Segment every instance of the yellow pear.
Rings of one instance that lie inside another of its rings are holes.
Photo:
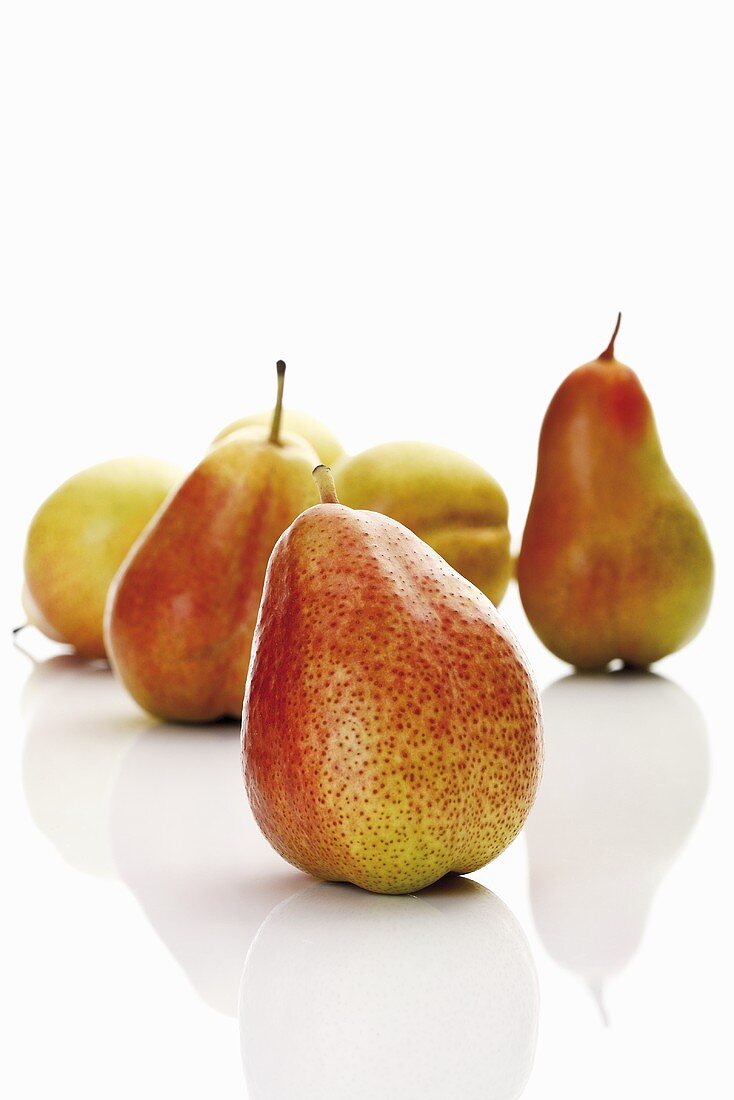
[[[169,463],[150,458],[135,457],[107,461],[82,471],[65,482],[40,506],[31,523],[26,542],[24,563],[25,579],[22,600],[29,622],[53,640],[69,643],[85,658],[104,658],[103,622],[104,608],[109,585],[128,551],[181,476],[179,469]]]
[[[433,444],[405,441],[381,444],[352,457],[344,457],[333,472],[340,500],[349,507],[377,511],[389,516],[410,529],[497,605],[504,595],[511,575],[510,538],[508,527],[508,503],[503,491],[495,479],[478,464],[457,452]]]
[[[285,432],[296,435],[310,443],[322,464],[331,465],[344,455],[344,449],[331,431],[309,414],[297,411],[282,410],[282,427]],[[241,418],[225,427],[215,438],[213,442],[217,443],[233,432],[244,427],[269,427],[273,417],[273,411],[264,411]]]

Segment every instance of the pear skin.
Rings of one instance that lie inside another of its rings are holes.
[[[516,837],[532,804],[541,771],[542,739],[538,694],[525,657],[492,603],[407,528],[380,513],[350,509],[338,503],[331,476],[322,466],[318,472],[322,503],[301,514],[280,538],[270,559],[254,642],[243,713],[243,758],[246,787],[255,818],[274,848],[290,863],[324,880],[348,881],[376,893],[410,894],[452,872],[466,873],[483,867]]]
[[[24,582],[21,592],[21,603],[27,618],[27,622],[14,629],[12,635],[17,636],[27,626],[33,626],[51,640],[65,644],[65,637],[51,625],[45,617],[34,599],[26,582]]]
[[[111,589],[106,612],[106,637],[112,666],[138,704],[156,716],[173,721],[205,722],[228,716],[240,718],[250,650],[268,557],[279,535],[298,514],[319,499],[310,473],[317,455],[305,441],[281,435],[277,412],[271,432],[255,427],[238,430],[214,446],[180,486],[126,560]],[[282,374],[279,363],[279,390],[282,394]]]
[[[27,537],[24,561],[25,581],[22,598],[28,621],[52,639],[72,645],[81,656],[90,659],[106,657],[103,633],[104,608],[109,587],[127,552],[183,474],[170,463],[148,458],[136,457],[108,461],[79,472],[59,487],[40,507],[32,520]]]
[[[524,609],[538,636],[555,655],[582,669],[602,668],[618,657],[631,666],[645,667],[686,645],[702,627],[710,603],[713,580],[713,559],[706,532],[693,504],[674,477],[664,457],[650,404],[636,374],[613,356],[619,321],[610,345],[599,358],[575,370],[558,389],[546,413],[540,437],[536,481],[518,561],[517,577]]]
[[[314,417],[296,410],[284,409],[282,415],[282,425],[285,432],[296,435],[305,440],[313,447],[322,463],[331,466],[343,456],[344,450],[341,444],[329,429]],[[214,439],[215,443],[242,427],[261,426],[269,426],[273,415],[273,411],[264,411],[240,418],[223,429]]]
[[[456,452],[433,444],[406,441],[382,444],[340,462],[333,473],[340,500],[349,507],[382,512],[409,528],[497,605],[504,595],[511,575],[510,538],[508,527],[508,504],[504,492],[494,478],[475,462]]]

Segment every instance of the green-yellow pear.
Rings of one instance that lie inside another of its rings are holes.
[[[546,646],[559,657],[582,669],[602,668],[618,657],[631,666],[645,667],[685,645],[703,625],[712,595],[713,556],[701,518],[665,461],[650,403],[635,373],[616,359],[613,352],[621,314],[609,346],[597,359],[571,372],[555,394],[545,416],[540,437],[536,481],[519,557],[517,575],[523,606],[534,629]]]
[[[488,863],[516,837],[531,806],[539,780],[542,757],[541,717],[533,676],[519,646],[492,603],[406,527],[377,512],[354,510],[339,504],[328,469],[317,468],[322,503],[302,513],[280,538],[271,556],[259,614],[243,712],[243,757],[246,787],[255,818],[274,848],[292,864],[322,879],[348,881],[376,893],[411,893],[451,872],[468,873]]]
[[[149,458],[136,457],[108,461],[82,471],[65,482],[40,506],[31,523],[26,542],[24,562],[25,579],[22,600],[29,622],[51,638],[71,645],[85,658],[104,658],[103,615],[109,585],[130,548],[182,475],[180,470],[169,463]]]
[[[403,441],[381,444],[352,457],[345,457],[333,471],[339,499],[349,507],[379,511],[409,528],[497,605],[505,593],[511,574],[510,544],[507,498],[496,480],[475,462],[447,448],[427,443]]]
[[[327,465],[333,465],[345,452],[340,443],[329,429],[309,414],[294,410],[284,409],[282,413],[282,427],[285,432],[297,435],[311,444],[321,462]],[[273,411],[263,411],[238,419],[223,429],[215,438],[215,443],[221,440],[234,431],[245,427],[270,425],[273,415]]]
[[[106,641],[112,667],[141,707],[159,717],[176,721],[205,722],[228,716],[240,718],[250,650],[269,555],[279,535],[299,513],[319,499],[311,474],[317,455],[305,440],[279,432],[285,363],[278,361],[278,398],[270,429],[255,426],[237,430],[212,447],[191,474],[185,478],[125,561],[111,588],[106,609]]]

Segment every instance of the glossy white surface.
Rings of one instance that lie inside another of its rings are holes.
[[[277,859],[250,820],[240,782],[236,726],[184,729],[156,724],[139,713],[106,671],[60,655],[33,666],[23,653],[12,653],[9,690],[21,688],[21,706],[3,743],[3,812],[8,855],[6,998],[17,1035],[4,1071],[26,1097],[59,1087],[80,1097],[142,1095],[282,1097],[583,1097],[723,1095],[730,1078],[728,1047],[732,909],[726,837],[731,835],[734,754],[725,720],[726,685],[718,684],[703,658],[704,640],[654,675],[566,676],[524,628],[523,640],[543,675],[548,764],[539,800],[523,834],[508,851],[464,886],[461,879],[412,898],[377,898],[352,888],[315,884]],[[52,648],[29,634],[35,654]],[[514,593],[505,610],[521,619]]]
[[[389,438],[422,438],[458,448],[489,468],[507,491],[517,545],[533,483],[538,430],[550,397],[564,375],[605,347],[618,309],[624,311],[618,355],[637,369],[654,407],[667,458],[706,520],[718,566],[714,608],[699,639],[635,684],[575,679],[536,642],[513,590],[501,607],[532,660],[546,701],[548,765],[540,800],[522,837],[474,880],[482,887],[387,901],[313,883],[281,863],[254,829],[239,782],[237,729],[174,730],[144,717],[105,671],[81,666],[32,634],[23,640],[40,664],[5,646],[0,666],[4,721],[0,747],[0,821],[3,855],[1,1094],[14,1098],[285,1100],[370,1095],[448,1099],[522,1096],[527,1100],[685,1100],[731,1096],[733,777],[731,701],[732,540],[731,505],[732,206],[730,13],[727,4],[554,3],[441,5],[147,0],[27,0],[6,7],[0,39],[0,359],[5,373],[0,625],[18,622],[23,538],[36,505],[74,471],[117,454],[152,453],[192,467],[222,425],[272,403],[275,358],[288,359],[287,404],[322,417],[352,452]]]

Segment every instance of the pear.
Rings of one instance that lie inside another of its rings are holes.
[[[635,373],[616,359],[613,352],[621,314],[609,345],[600,357],[569,374],[553,398],[542,425],[535,486],[519,555],[517,576],[524,609],[538,636],[555,655],[582,669],[602,668],[617,658],[632,666],[645,667],[682,647],[697,633],[705,620],[711,597],[713,578],[712,554],[701,519],[665,461],[649,401]]]
[[[29,623],[54,640],[72,645],[81,656],[90,659],[106,657],[103,633],[104,608],[109,586],[129,549],[183,474],[177,467],[159,460],[138,457],[107,461],[81,471],[62,484],[37,510],[27,534],[24,559],[25,582],[21,598]]]
[[[511,574],[510,537],[508,526],[508,505],[504,492],[494,478],[475,462],[457,452],[429,443],[404,441],[381,444],[340,462],[333,472],[340,501],[351,507],[382,512],[409,528],[497,605],[505,594]]]
[[[575,674],[553,684],[542,695],[548,759],[540,791],[526,828],[532,909],[539,935],[549,954],[562,966],[582,978],[605,1015],[604,987],[627,966],[640,947],[656,891],[694,827],[708,788],[709,754],[705,723],[697,706],[680,686],[648,672],[624,671],[607,674]]]
[[[46,618],[30,592],[27,582],[24,581],[21,591],[21,603],[26,616],[26,621],[12,630],[13,636],[17,636],[29,626],[33,626],[51,640],[65,644],[65,637],[51,625]],[[101,657],[103,654],[95,654],[94,657]]]
[[[281,436],[280,421],[285,363],[278,362],[278,400],[270,429],[255,427],[240,429],[213,446],[191,474],[180,485],[124,563],[111,588],[106,611],[106,644],[113,668],[140,706],[159,717],[175,721],[206,722],[227,716],[240,718],[250,649],[268,557],[279,535],[301,511],[318,499],[310,472],[317,456],[309,444],[295,436]]]
[[[314,884],[278,905],[263,924],[248,955],[241,986],[240,1027],[243,1062],[249,1100],[374,1100],[379,1097],[407,1100],[517,1100],[531,1072],[535,1053],[539,1005],[538,985],[532,956],[520,924],[501,900],[475,881],[453,877],[415,896],[390,898],[367,894],[345,885]]]
[[[294,434],[307,441],[317,453],[319,461],[327,465],[333,465],[344,453],[343,447],[330,430],[316,419],[305,412],[284,409],[282,415],[282,427],[287,433]],[[238,419],[223,429],[215,438],[216,443],[235,431],[245,427],[270,425],[273,415],[272,411],[264,411]]]
[[[323,465],[316,470],[322,502],[299,516],[278,541],[270,560],[254,643],[243,714],[243,756],[246,786],[255,818],[276,850],[292,864],[322,879],[348,881],[375,892],[400,894],[420,890],[449,872],[472,872],[498,855],[517,836],[532,803],[540,775],[542,744],[539,702],[532,674],[513,636],[489,600],[408,529],[381,513],[353,510],[338,503],[331,474]]]

